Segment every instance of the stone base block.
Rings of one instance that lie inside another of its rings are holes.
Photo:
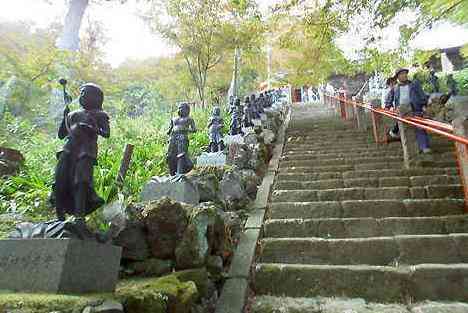
[[[13,240],[0,240],[0,290],[9,290],[17,292],[77,293],[90,293],[113,292],[118,281],[121,253],[121,248],[116,246],[100,244],[95,242],[69,239],[29,239]]]

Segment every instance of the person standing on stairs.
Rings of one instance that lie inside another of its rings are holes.
[[[420,83],[416,80],[411,82],[408,78],[409,69],[401,68],[396,71],[395,76],[398,81],[394,87],[390,89],[385,101],[385,107],[388,109],[393,108],[398,110],[401,116],[411,114],[414,116],[423,116],[426,108],[428,97],[422,89]],[[423,130],[418,128],[416,130],[416,139],[418,143],[420,151],[423,153],[430,153],[429,140],[427,133]]]

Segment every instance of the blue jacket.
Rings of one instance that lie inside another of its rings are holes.
[[[414,81],[410,81],[409,84],[410,102],[413,112],[422,112],[422,108],[427,105],[428,97],[422,89],[420,83],[416,80]],[[398,107],[400,98],[400,90],[399,85],[394,86],[387,94],[385,98],[385,106],[387,109],[393,107]]]

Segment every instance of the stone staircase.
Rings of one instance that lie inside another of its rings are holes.
[[[456,167],[452,144],[441,138],[433,138],[433,155],[428,167],[404,169],[400,142],[383,145],[374,144],[370,131],[359,131],[349,122],[343,122],[320,106],[293,106],[282,157],[271,195],[261,240],[259,244],[252,282],[255,297],[251,300],[250,313],[434,313],[439,312],[468,313],[468,215],[464,215],[463,193]]]

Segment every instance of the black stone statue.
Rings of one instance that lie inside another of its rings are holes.
[[[190,159],[188,151],[189,145],[189,133],[193,133],[196,132],[195,122],[190,116],[190,108],[189,103],[185,102],[178,105],[178,117],[171,120],[169,129],[167,133],[170,137],[167,155],[167,160],[171,176],[178,174],[184,174],[190,172],[193,168],[193,163]]]
[[[258,99],[256,99],[255,94],[252,94],[250,98],[251,110],[251,119],[260,119],[260,111],[258,107]],[[262,109],[263,111],[263,108]]]
[[[247,96],[245,97],[244,108],[243,125],[245,128],[252,127],[254,126],[252,122],[253,116],[253,107],[249,97]]]
[[[224,150],[224,144],[222,138],[222,130],[224,126],[224,122],[221,116],[221,111],[219,107],[214,107],[213,109],[211,118],[208,124],[210,141],[210,152],[216,152]]]
[[[81,86],[79,101],[81,108],[72,112],[66,106],[63,119],[58,132],[58,137],[65,140],[65,144],[62,150],[57,153],[58,162],[55,173],[55,181],[52,192],[51,203],[55,206],[58,220],[65,221],[65,213],[84,220],[85,216],[93,212],[105,202],[97,195],[93,187],[93,168],[96,163],[98,148],[97,141],[99,136],[108,138],[110,134],[109,117],[102,109],[104,96],[100,87],[90,82]]]
[[[109,117],[102,109],[104,96],[100,87],[90,82],[81,86],[79,101],[81,108],[71,113],[67,105],[70,101],[69,95],[63,93],[66,106],[58,133],[59,139],[65,139],[65,145],[57,154],[58,161],[55,172],[55,181],[53,185],[50,201],[55,208],[58,220],[38,223],[22,223],[17,225],[14,231],[9,234],[9,238],[21,239],[38,238],[72,238],[105,242],[109,240],[108,234],[95,233],[88,228],[85,221],[85,216],[91,213],[103,204],[104,200],[97,195],[93,187],[93,168],[96,163],[97,155],[97,136],[110,137]],[[66,214],[73,215],[71,219],[65,221]],[[61,79],[60,83],[65,87],[66,81]]]
[[[242,134],[243,136],[242,125],[243,111],[243,107],[241,106],[240,99],[236,98],[234,104],[230,109],[229,113],[231,114],[231,118],[230,129],[229,134],[233,136],[235,135]]]
[[[438,78],[435,74],[435,70],[433,69],[431,69],[429,78],[428,80],[432,87],[433,91],[433,92],[438,93],[439,91],[439,85]]]

